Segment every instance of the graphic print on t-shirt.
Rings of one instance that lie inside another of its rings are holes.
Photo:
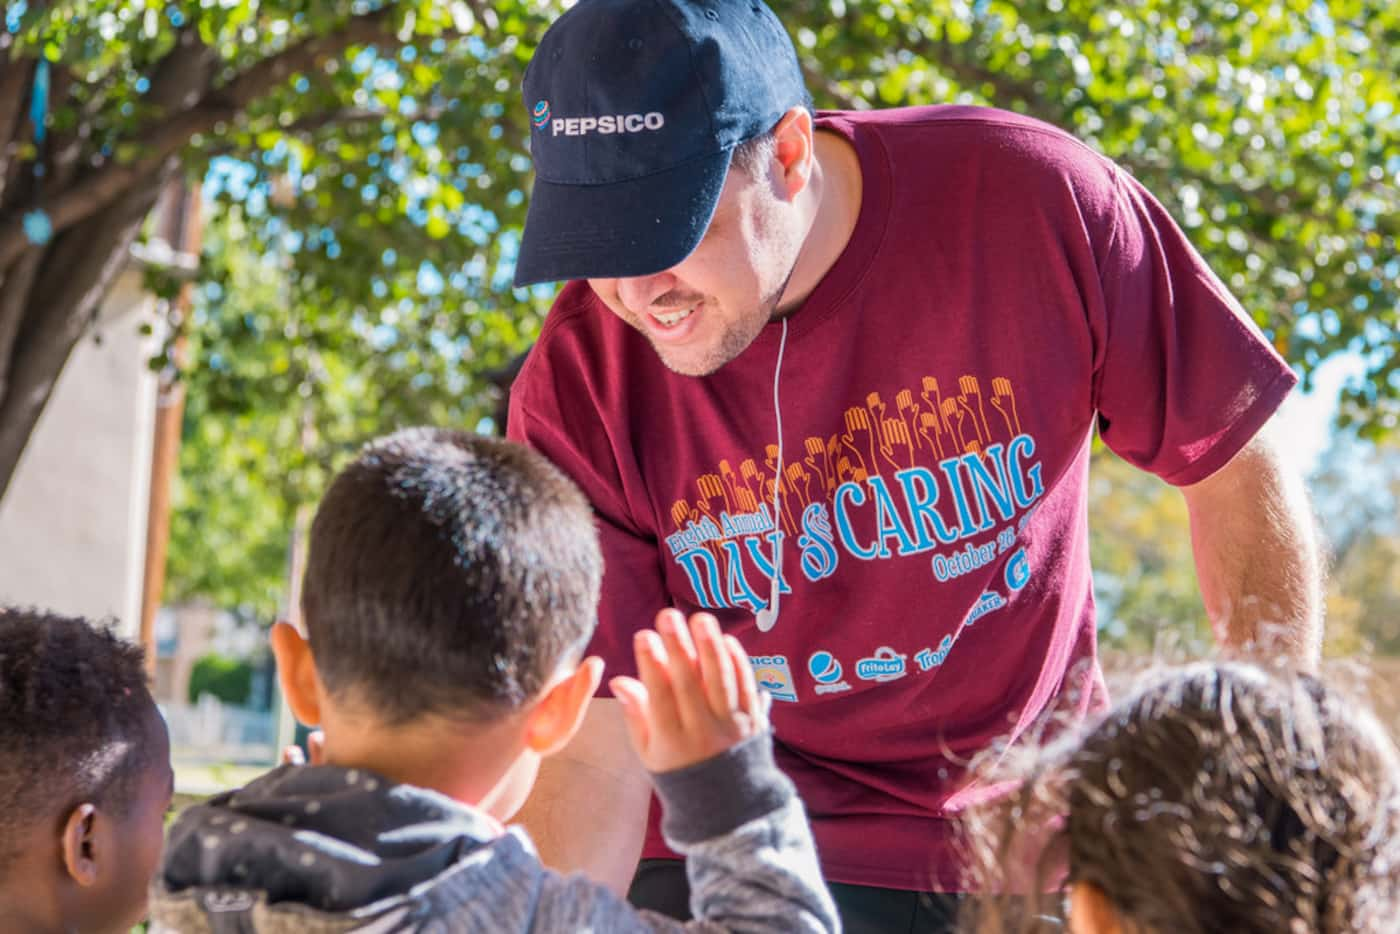
[[[806,436],[796,456],[786,449],[781,478],[777,476],[777,443],[766,445],[763,458],[720,459],[713,470],[695,478],[696,500],[676,499],[669,513],[677,531],[664,538],[667,551],[684,572],[699,606],[712,609],[741,607],[755,613],[764,608],[777,546],[785,549],[778,575],[779,594],[790,593],[794,567],[813,585],[837,573],[842,560],[885,560],[927,554],[931,586],[947,582],[998,560],[1006,562],[997,588],[985,591],[956,631],[915,655],[912,663],[924,672],[943,663],[963,627],[1005,605],[1009,594],[1026,586],[1031,572],[1017,536],[1044,489],[1034,438],[1022,428],[1011,379],[992,377],[988,396],[979,377],[963,373],[946,395],[936,376],[923,376],[918,389],[898,388],[892,409],[877,390],[845,409],[839,430],[827,436]],[[786,542],[796,543],[795,563]],[[778,509],[772,508],[777,484]]]

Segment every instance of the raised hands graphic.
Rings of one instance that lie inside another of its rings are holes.
[[[887,408],[878,392],[872,392],[867,395],[866,404],[871,416],[871,423],[881,457],[887,463],[896,471],[906,467],[895,456],[896,452],[887,439],[884,424],[887,418]]]
[[[752,484],[761,494],[761,502],[770,505],[774,502],[775,484],[773,479],[758,467],[753,459],[745,459],[740,466],[740,473],[747,485]],[[776,520],[781,521],[785,532],[790,536],[796,533],[796,525],[790,513],[790,506],[785,497],[778,497],[780,509]],[[771,445],[771,455],[776,463],[776,445]]]
[[[803,460],[807,467],[823,484],[822,497],[831,496],[835,488],[834,473],[834,466],[821,439],[817,437],[807,437],[804,444],[807,453]]]
[[[864,462],[868,472],[877,474],[881,472],[882,461],[897,471],[902,467],[886,448],[883,436],[882,422],[871,415],[865,408],[852,407],[846,410],[845,418],[847,431],[843,438],[855,450],[853,445],[857,443],[869,450],[869,460]],[[884,406],[879,401],[878,394],[871,394],[871,398],[878,404],[878,411],[884,411]]]
[[[851,482],[862,483],[867,479],[868,475],[864,468],[855,466],[847,455],[843,455],[838,458],[837,475],[839,482]]]
[[[950,410],[946,403],[954,400],[945,400],[942,395],[939,382],[934,376],[924,376],[921,382],[922,388],[921,397],[932,413],[939,431],[933,435],[938,441],[939,458],[955,456],[963,452],[963,443],[954,433],[953,420],[950,416]]]
[[[877,446],[871,429],[869,415],[863,407],[853,406],[846,410],[844,415],[845,431],[841,436],[841,440],[853,465],[865,470],[867,475],[873,470],[878,470],[876,450]]]
[[[770,474],[776,474],[778,469],[777,462],[779,450],[777,444],[768,444],[765,448],[765,464]]]
[[[886,407],[879,393],[877,392],[870,392],[866,398],[866,406],[871,416],[872,424],[877,426],[882,423],[886,415]],[[883,440],[881,444],[883,448]]]
[[[919,403],[914,397],[910,389],[906,388],[900,390],[896,395],[896,408],[899,418],[904,421],[916,448],[921,448],[925,445],[918,432],[921,409]]]
[[[701,499],[699,503],[700,508],[712,516],[716,516],[721,511],[732,513],[734,509],[729,492],[719,475],[714,473],[701,474],[697,479],[697,488]]]
[[[790,463],[785,466],[784,472],[786,483],[785,488],[787,495],[796,499],[792,509],[793,514],[799,516],[805,511],[806,507],[814,501],[811,486],[812,475],[808,471],[801,463]]]
[[[962,375],[959,380],[960,393],[958,397],[959,406],[972,418],[972,426],[980,443],[979,449],[992,443],[992,437],[985,415],[985,409],[979,380],[973,375]]]
[[[955,398],[944,399],[942,406],[942,411],[945,421],[949,424],[953,438],[960,452],[975,453],[980,451],[980,445],[971,419]]]
[[[754,490],[756,495],[762,495],[766,493],[765,487],[768,476],[758,468],[753,458],[748,458],[740,463],[740,474],[745,486]]]
[[[999,412],[1005,421],[1011,438],[1015,438],[1021,434],[1021,425],[1017,411],[1015,397],[1011,382],[1007,377],[994,377],[992,380],[993,396],[990,403]]]
[[[939,459],[943,459],[945,452],[944,442],[945,436],[941,417],[932,412],[924,411],[919,414],[919,435]]]
[[[727,460],[721,460],[718,464],[721,476],[733,496],[733,501],[739,512],[747,513],[756,511],[758,507],[758,499],[752,490],[745,485],[735,473]]]
[[[775,519],[788,534],[796,534],[806,506],[831,497],[841,483],[866,481],[871,475],[909,469],[966,453],[980,453],[1000,437],[1003,424],[1010,440],[1023,432],[1011,379],[999,376],[990,378],[990,394],[984,395],[980,377],[965,373],[957,379],[957,395],[944,396],[938,378],[922,376],[917,394],[912,388],[897,389],[890,407],[878,391],[867,392],[862,401],[843,410],[843,430],[829,435],[804,437],[802,453],[778,463],[778,445],[765,444],[760,457],[719,460],[715,470],[696,477],[699,497],[693,506],[678,500],[672,512],[678,526],[708,518],[718,522],[721,514],[752,513],[773,502],[776,485],[780,507]],[[1000,418],[987,419],[988,404]]]
[[[827,460],[830,465],[832,480],[832,491],[839,481],[837,470],[843,451],[843,445],[838,439],[838,435],[834,433],[828,439],[826,444]]]
[[[884,420],[882,434],[886,445],[891,449],[893,456],[904,462],[899,466],[911,468],[915,466],[915,443],[904,420],[900,418],[891,417]]]

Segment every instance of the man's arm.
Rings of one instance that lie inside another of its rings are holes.
[[[1301,479],[1282,462],[1272,422],[1222,468],[1199,483],[1182,488],[1188,507],[1194,555],[1203,600],[1218,642],[1226,648],[1241,649],[1252,644],[1253,651],[1274,655],[1281,652],[1308,669],[1317,664],[1322,636],[1320,566],[1310,507]]]
[[[619,702],[611,698],[594,698],[577,735],[563,751],[543,761],[535,787],[515,821],[525,826],[545,865],[561,873],[582,872],[618,894],[626,894],[640,857],[651,794],[651,783],[629,741]]]

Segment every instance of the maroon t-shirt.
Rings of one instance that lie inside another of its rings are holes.
[[[578,482],[596,507],[606,564],[599,628],[592,646],[614,674],[634,671],[630,636],[664,606],[713,611],[745,647],[772,696],[779,760],[805,799],[828,880],[898,888],[957,890],[961,883],[952,839],[957,810],[974,796],[962,766],[998,738],[1017,735],[1053,707],[1080,715],[1105,701],[1096,650],[1086,506],[1087,471],[1093,427],[1120,456],[1174,484],[1191,484],[1221,468],[1269,417],[1296,380],[1155,199],[1113,164],[1053,127],[996,110],[950,106],[821,115],[817,126],[854,142],[863,175],[862,205],[850,244],[804,305],[791,316],[781,378],[784,464],[779,479],[772,389],[781,325],[770,324],[742,354],[708,378],[683,377],[666,370],[649,344],[576,281],[562,290],[513,389],[509,434],[546,454]],[[782,545],[780,615],[770,631],[759,631],[754,615],[768,600],[775,542]],[[653,809],[644,855],[666,856]]]

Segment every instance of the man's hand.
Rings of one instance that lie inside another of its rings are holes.
[[[767,697],[760,694],[747,655],[735,638],[722,635],[715,617],[704,612],[691,617],[688,628],[682,613],[670,608],[657,615],[655,631],[642,629],[635,635],[634,646],[640,679],[616,677],[609,684],[621,704],[629,735],[642,763],[653,773],[673,771],[704,761],[763,731],[767,726]]]

